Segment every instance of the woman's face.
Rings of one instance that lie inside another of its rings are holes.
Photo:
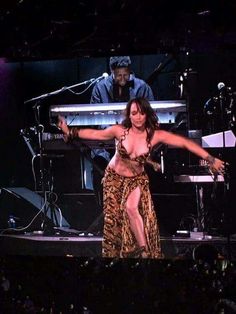
[[[141,128],[145,127],[146,119],[146,114],[141,112],[141,110],[139,106],[136,102],[134,102],[131,104],[130,111],[130,115],[129,117],[131,121],[132,126],[135,126],[137,128]]]

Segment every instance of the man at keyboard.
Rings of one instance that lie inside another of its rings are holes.
[[[153,93],[149,85],[142,80],[136,77],[135,76],[131,69],[131,60],[129,56],[115,56],[110,58],[109,64],[111,73],[108,77],[98,82],[94,87],[91,96],[90,103],[105,103],[122,102],[126,102],[133,98],[137,97],[141,97],[145,98],[149,100],[154,100]]]

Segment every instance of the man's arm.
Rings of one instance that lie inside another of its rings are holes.
[[[90,103],[108,103],[112,102],[112,94],[113,96],[112,89],[112,80],[111,76],[108,77],[103,79],[95,85],[92,91],[91,97],[90,99]]]
[[[93,89],[92,92],[90,100],[90,103],[100,103],[102,102],[101,97],[100,90],[99,92],[98,84],[96,84]]]
[[[149,101],[153,101],[154,99],[154,97],[151,87],[145,83],[144,96],[144,98],[148,99]]]
[[[154,100],[154,96],[152,90],[150,86],[142,80],[137,78],[134,78],[134,85],[133,96],[136,97],[142,97],[148,99],[149,101],[153,101]]]

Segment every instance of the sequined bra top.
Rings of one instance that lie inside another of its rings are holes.
[[[152,147],[151,146],[150,142],[147,141],[148,152],[132,158],[128,153],[126,149],[123,145],[123,142],[126,138],[129,132],[129,128],[124,131],[124,133],[119,140],[117,144],[117,149],[118,153],[122,159],[126,160],[130,162],[134,161],[139,163],[139,164],[143,165],[146,163],[150,164],[154,169],[156,171],[158,171],[160,169],[160,165],[156,162],[152,161],[150,155]]]

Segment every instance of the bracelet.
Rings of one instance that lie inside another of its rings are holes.
[[[67,134],[68,138],[68,140],[72,140],[76,137],[79,137],[79,129],[75,127],[71,127],[69,130],[69,133]]]
[[[211,166],[213,165],[215,161],[215,157],[211,156],[213,155],[208,155],[205,160],[206,160],[210,167]]]

